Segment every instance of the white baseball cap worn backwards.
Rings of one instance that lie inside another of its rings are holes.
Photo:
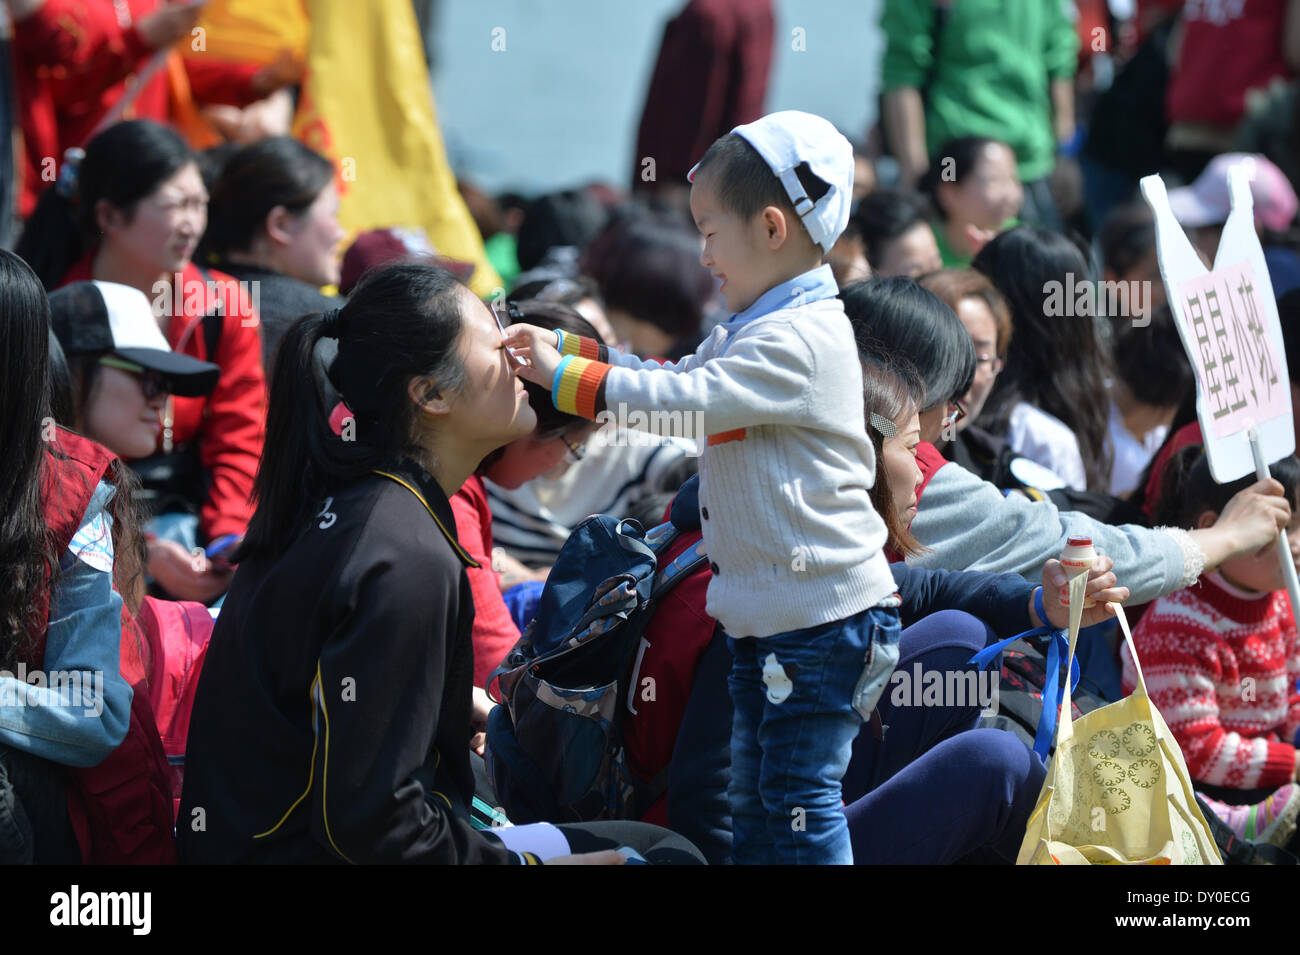
[[[847,226],[850,210],[854,172],[853,148],[847,139],[826,119],[806,112],[790,110],[771,113],[751,123],[738,126],[731,132],[744,138],[762,157],[780,181],[811,238],[827,253]],[[810,172],[829,186],[827,192],[815,202],[808,196],[795,171],[804,162]],[[699,163],[688,172],[688,180],[693,182]]]

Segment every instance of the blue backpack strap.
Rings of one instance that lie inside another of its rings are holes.
[[[707,554],[702,537],[695,545],[686,549],[667,565],[659,570],[655,577],[650,599],[656,599],[707,562]]]
[[[1045,668],[1046,676],[1042,696],[1043,704],[1035,737],[1033,750],[1046,763],[1054,735],[1063,696],[1063,688],[1059,686],[1059,673],[1061,662],[1068,654],[1068,643],[1065,637],[1065,631],[1044,627],[1038,627],[992,644],[975,654],[969,662],[984,669],[1008,645],[1023,638],[1046,635],[1050,637]],[[1073,693],[1082,675],[1077,657],[1071,663],[1071,689]]]

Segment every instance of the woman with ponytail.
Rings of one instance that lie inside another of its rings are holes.
[[[568,831],[519,827],[500,839],[473,830],[467,812],[474,789],[470,747],[473,606],[466,568],[476,565],[458,540],[449,499],[492,451],[533,431],[537,420],[497,324],[487,307],[443,269],[399,264],[367,275],[341,310],[301,319],[287,331],[276,356],[265,455],[256,480],[257,507],[241,549],[240,562],[210,644],[190,724],[178,837],[182,862],[347,862],[528,863],[578,844]],[[324,337],[338,340],[327,376],[352,412],[336,435],[314,369],[318,345]],[[623,858],[609,851],[585,860],[620,864]]]
[[[216,364],[222,371],[211,394],[199,397],[169,396],[163,407],[155,454],[131,462],[145,489],[144,500],[155,520],[150,528],[149,567],[154,579],[167,579],[170,597],[210,602],[224,593],[230,574],[192,556],[193,547],[242,536],[252,512],[250,497],[264,435],[266,396],[258,316],[243,288],[227,275],[198,267],[190,260],[206,225],[207,196],[194,153],[174,130],[143,119],[112,125],[88,142],[84,157],[76,165],[66,163],[56,187],[45,192],[19,243],[18,252],[29,261],[48,289],[76,281],[114,282],[136,288],[148,297],[161,330],[173,351]]]

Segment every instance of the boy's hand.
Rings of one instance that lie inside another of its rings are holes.
[[[1112,603],[1121,603],[1130,598],[1129,588],[1117,586],[1117,577],[1111,572],[1114,562],[1110,557],[1098,556],[1089,574],[1086,595],[1097,602],[1095,606],[1084,608],[1080,627],[1085,627],[1103,622],[1116,615],[1116,610]],[[1054,559],[1046,562],[1042,575],[1044,608],[1048,617],[1047,623],[1058,629],[1067,629],[1069,625],[1069,604],[1062,601],[1068,598],[1068,578],[1059,561]]]
[[[519,368],[518,375],[526,380],[550,389],[555,371],[561,360],[557,347],[556,332],[527,324],[512,324],[506,330],[505,345],[514,351],[516,357],[525,360],[527,364]]]

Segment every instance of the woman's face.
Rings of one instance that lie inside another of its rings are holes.
[[[942,201],[949,221],[961,225],[971,224],[982,230],[995,230],[1019,213],[1023,199],[1023,191],[1018,175],[1014,152],[1002,143],[989,143],[981,151],[973,168],[960,183],[941,183]]]
[[[893,421],[898,430],[894,437],[885,439],[883,443],[883,470],[893,504],[903,525],[909,526],[917,510],[918,492],[922,479],[922,473],[916,460],[916,449],[920,439],[920,424],[918,414],[913,410]]]
[[[287,231],[291,234],[291,242],[280,251],[277,263],[285,274],[316,286],[337,285],[340,279],[340,262],[336,249],[346,234],[338,220],[339,198],[334,184],[330,183],[307,209],[294,218]]]
[[[112,246],[116,256],[151,271],[169,274],[183,270],[188,263],[206,227],[208,196],[197,166],[190,162],[165,180],[149,195],[136,204],[134,214],[129,219],[119,210],[109,207],[99,218],[104,235],[103,242]]]
[[[977,359],[976,373],[971,387],[963,399],[966,414],[957,424],[957,429],[962,430],[978,416],[994,385],[997,375],[997,339],[995,318],[986,301],[978,296],[969,296],[960,300],[956,313],[974,342]]]
[[[928,224],[919,222],[885,247],[881,263],[870,263],[879,277],[903,277],[915,279],[942,268],[942,259],[933,232]]]
[[[143,458],[153,453],[161,425],[159,414],[167,396],[160,394],[146,400],[140,377],[127,371],[100,365],[96,378],[82,412],[83,427],[87,437],[101,444],[124,460]]]
[[[461,287],[463,325],[460,339],[465,375],[463,388],[449,398],[449,409],[442,426],[466,446],[485,445],[491,450],[531,433],[536,425],[536,415],[529,403],[522,379],[518,378],[504,345],[500,329],[487,306],[467,289]]]
[[[560,435],[539,436],[535,433],[513,441],[504,448],[501,457],[486,470],[485,476],[501,487],[512,490],[540,476],[551,472],[562,473],[561,468],[575,460],[570,448],[582,448],[590,435],[599,425],[595,422],[584,422],[573,426]]]

